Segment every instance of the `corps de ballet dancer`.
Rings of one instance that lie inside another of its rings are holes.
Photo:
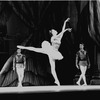
[[[84,50],[84,44],[83,43],[79,45],[80,49],[76,54],[76,66],[79,70],[80,68],[81,74],[77,82],[76,83],[76,84],[80,85],[81,80],[83,79],[84,83],[85,84],[81,84],[83,85],[87,85],[86,78],[85,74],[86,74],[87,69],[90,68],[90,61],[86,50]]]
[[[25,55],[21,53],[21,49],[17,49],[17,53],[13,58],[13,70],[16,71],[16,72],[18,76],[18,87],[22,87],[22,83],[24,75],[24,71],[26,67],[26,59]]]

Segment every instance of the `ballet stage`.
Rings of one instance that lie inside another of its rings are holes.
[[[65,86],[67,85],[63,86],[64,85],[60,86],[35,86],[21,87],[0,87],[0,94],[5,93],[46,93],[51,92],[49,93],[54,92],[63,92],[78,91],[89,91],[100,90],[100,85],[91,85],[83,86],[73,85],[69,85]]]

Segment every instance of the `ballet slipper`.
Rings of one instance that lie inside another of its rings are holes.
[[[19,82],[17,87],[22,87],[22,84],[20,83]]]
[[[81,86],[87,86],[87,84],[85,83]]]
[[[59,81],[55,81],[55,82],[59,87],[60,85]]]
[[[76,84],[80,86],[80,82],[78,82],[80,81],[76,82]]]

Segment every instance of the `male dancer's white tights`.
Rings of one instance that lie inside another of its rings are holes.
[[[82,80],[83,78],[84,84],[82,85],[87,85],[86,80],[85,73],[86,75],[87,66],[83,66],[81,64],[80,67],[81,74],[77,82],[78,85],[80,85],[81,78]]]

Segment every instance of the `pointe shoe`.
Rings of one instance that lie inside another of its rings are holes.
[[[78,82],[75,83],[80,86],[80,83]]]
[[[83,86],[87,86],[86,82],[85,84],[81,85]]]
[[[19,82],[17,87],[22,87],[22,84],[20,83]]]
[[[59,81],[55,81],[55,82],[59,87],[60,85]]]

